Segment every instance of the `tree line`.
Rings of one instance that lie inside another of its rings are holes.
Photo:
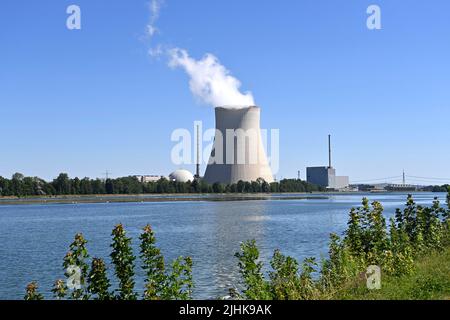
[[[20,173],[16,173],[9,179],[0,176],[0,196],[15,196],[19,197],[34,196],[84,195],[117,194],[164,194],[197,193],[275,193],[298,192],[311,192],[324,191],[326,189],[297,179],[285,179],[278,182],[269,183],[261,179],[251,182],[240,181],[235,184],[219,184],[221,183],[210,184],[200,179],[185,183],[173,181],[163,178],[157,181],[144,183],[132,176],[113,179],[70,178],[67,173],[62,173],[52,181],[48,182],[38,177],[26,177]]]
[[[439,186],[429,186],[422,188],[422,191],[433,192],[447,192],[448,188],[450,187],[450,185],[446,184],[445,185]]]

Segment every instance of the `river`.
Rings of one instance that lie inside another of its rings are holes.
[[[326,257],[330,233],[342,233],[345,229],[350,208],[360,205],[363,196],[380,201],[385,208],[385,217],[390,218],[397,207],[405,205],[407,195],[399,193],[380,194],[353,194],[315,195],[307,198],[291,195],[281,198],[276,196],[261,200],[225,201],[211,201],[206,197],[204,201],[177,201],[106,203],[0,205],[0,299],[23,299],[26,284],[34,280],[39,282],[41,292],[48,298],[52,297],[50,290],[54,281],[63,277],[62,260],[75,234],[81,231],[89,242],[87,246],[91,256],[105,258],[109,264],[111,231],[116,224],[123,223],[133,241],[134,251],[138,253],[138,237],[145,224],[151,224],[156,234],[157,244],[169,261],[181,255],[193,257],[193,273],[195,286],[194,299],[214,299],[226,295],[230,287],[239,287],[240,278],[234,253],[239,250],[240,242],[254,238],[261,250],[262,261],[268,262],[275,248],[281,249],[283,253],[301,260],[308,256]],[[414,195],[417,204],[430,205],[434,197],[438,196],[444,205],[445,194],[419,193]],[[137,291],[142,292],[144,276],[141,268],[136,268],[137,279],[136,284]]]

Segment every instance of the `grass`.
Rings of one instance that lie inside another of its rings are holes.
[[[418,259],[415,265],[415,269],[412,274],[399,277],[382,277],[382,288],[379,290],[368,290],[365,285],[365,281],[360,280],[348,285],[347,288],[336,294],[335,299],[354,300],[450,300],[450,246],[441,253],[434,253]]]

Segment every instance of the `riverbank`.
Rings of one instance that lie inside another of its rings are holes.
[[[340,300],[450,300],[450,246],[442,252],[434,252],[418,259],[414,266],[414,270],[412,274],[399,277],[383,276],[381,282],[382,288],[379,290],[367,290],[365,281],[357,280],[342,291],[333,296],[333,299]]]
[[[206,202],[229,201],[251,201],[274,200],[297,200],[320,199],[326,199],[332,196],[352,196],[357,195],[364,196],[369,195],[396,194],[406,194],[401,192],[390,192],[386,191],[381,193],[359,192],[315,192],[273,193],[202,193],[197,194],[189,193],[159,194],[126,194],[76,195],[54,196],[39,196],[17,197],[13,196],[5,197],[0,197],[0,206],[5,205],[21,205],[44,204],[66,204],[99,203],[135,203],[158,202]],[[425,192],[413,192],[416,194]]]
[[[0,205],[16,205],[39,204],[67,204],[90,203],[127,203],[158,202],[185,202],[206,201],[210,202],[223,201],[245,201],[276,200],[290,200],[313,199],[324,199],[333,194],[315,193],[279,193],[275,194],[257,193],[249,193],[247,194],[146,194],[124,195],[74,195],[62,196],[40,197],[25,197],[21,198],[15,197],[0,197]]]

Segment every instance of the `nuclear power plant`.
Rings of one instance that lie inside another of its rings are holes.
[[[261,136],[260,121],[260,108],[255,106],[236,109],[236,108],[217,107],[215,110],[216,122],[216,131],[214,143],[209,162],[204,175],[204,180],[211,184],[215,183],[232,184],[242,181],[255,181],[261,178],[270,183],[274,181],[272,173],[268,163]]]
[[[331,190],[346,190],[349,186],[349,176],[336,176],[336,169],[332,165],[331,134],[328,137],[328,157],[329,162],[328,166],[316,167],[307,167],[307,182],[321,186]]]

